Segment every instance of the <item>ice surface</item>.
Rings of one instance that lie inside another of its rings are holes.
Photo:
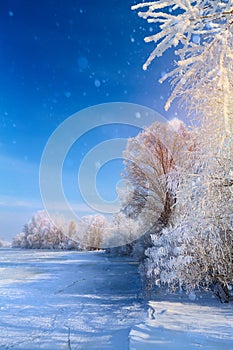
[[[195,293],[195,298],[179,293],[170,295],[158,288],[153,300],[148,302],[148,307],[138,296],[140,285],[136,263],[130,259],[124,258],[110,258],[103,252],[97,253],[93,252],[87,253],[76,252],[5,249],[0,249],[0,349],[29,350],[44,349],[48,350],[71,349],[144,350],[194,350],[198,349],[207,350],[233,350],[233,309],[232,304],[220,304],[218,300],[207,294],[201,294]]]
[[[128,349],[128,337],[131,327],[145,318],[146,314],[144,305],[138,301],[139,277],[137,273],[137,266],[128,259],[110,259],[103,253],[51,252],[32,250],[0,249],[0,349],[28,349],[32,350],[41,349],[51,350],[68,349],[117,349],[121,350]]]

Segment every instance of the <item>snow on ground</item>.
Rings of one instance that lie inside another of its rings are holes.
[[[150,301],[148,311],[148,319],[144,322],[133,327],[130,333],[130,350],[147,350],[151,349],[160,350],[195,350],[199,349],[208,350],[233,350],[233,308],[232,304],[222,304],[214,297],[206,293],[197,294],[197,298],[193,293],[188,297],[182,293],[178,293],[171,295],[162,294],[161,291],[153,298],[157,301]]]
[[[0,254],[0,349],[28,349],[32,350],[41,349],[51,350],[68,349],[128,349],[128,337],[131,327],[146,317],[145,306],[138,300],[139,278],[136,265],[129,259],[110,259],[103,253],[53,252],[31,250],[1,249]]]
[[[81,349],[134,350],[198,350],[233,350],[233,309],[232,304],[220,304],[218,300],[206,294],[192,295],[188,297],[181,293],[173,295],[166,294],[163,290],[158,290],[153,297],[154,301],[144,302],[139,297],[140,283],[136,265],[131,259],[121,258],[110,258],[104,253],[89,253],[7,249],[0,249],[0,349],[27,350],[35,350],[39,349],[54,350],[66,349],[71,350]]]

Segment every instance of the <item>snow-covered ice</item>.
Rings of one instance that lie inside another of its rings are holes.
[[[157,295],[157,301],[150,301],[148,304],[148,319],[140,324],[133,327],[130,333],[130,350],[149,350],[153,349],[158,350],[195,350],[199,349],[208,350],[233,350],[233,309],[232,304],[221,304],[217,299],[206,293],[197,294],[194,302],[193,294],[191,298],[183,293],[177,293],[173,295],[162,295],[161,290]]]
[[[103,253],[51,252],[32,250],[0,249],[0,349],[28,349],[32,350],[41,349],[51,350],[68,349],[128,349],[128,337],[131,327],[145,317],[145,308],[138,298],[139,284],[139,278],[136,264],[129,259],[110,259]]]
[[[199,349],[208,350],[233,350],[233,309],[232,304],[220,304],[218,300],[207,294],[195,294],[195,298],[179,293],[172,295],[166,294],[162,289],[157,289],[152,301],[143,302],[140,296],[140,283],[137,271],[137,264],[129,258],[110,258],[103,252],[84,252],[0,249],[0,349],[28,349],[32,350],[43,349],[50,350],[69,349],[146,350],[173,350],[180,349],[195,350]]]

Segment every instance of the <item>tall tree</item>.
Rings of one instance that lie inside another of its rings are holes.
[[[154,241],[154,247],[148,251],[149,258],[147,262],[149,274],[170,285],[176,286],[180,284],[190,288],[202,285],[218,284],[224,290],[233,282],[233,252],[232,208],[233,166],[232,162],[233,150],[233,141],[232,137],[233,125],[233,4],[231,0],[214,1],[200,0],[195,1],[189,0],[166,1],[160,0],[134,5],[132,9],[146,9],[138,14],[149,22],[159,24],[159,32],[145,39],[146,42],[155,41],[156,47],[145,64],[144,69],[157,57],[161,56],[168,48],[176,47],[177,62],[175,68],[160,80],[172,79],[173,91],[165,106],[167,110],[174,98],[179,97],[181,102],[185,103],[188,112],[196,115],[201,125],[195,155],[196,163],[191,172],[187,173],[185,169],[180,175],[181,180],[177,198],[177,215],[173,226],[164,233],[160,240]]]
[[[159,223],[164,226],[168,225],[176,199],[176,190],[178,186],[179,178],[179,169],[185,162],[185,158],[187,158],[187,154],[193,150],[194,146],[191,142],[191,134],[179,119],[174,119],[168,123],[164,124],[156,122],[149,127],[143,130],[137,137],[129,139],[126,150],[123,154],[125,161],[125,168],[124,175],[131,185],[128,191],[122,199],[125,213],[131,216],[137,217],[140,215],[145,225],[153,226]]]

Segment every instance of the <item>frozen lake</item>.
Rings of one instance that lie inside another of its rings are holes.
[[[94,349],[123,350],[233,350],[233,309],[232,304],[220,304],[218,300],[207,294],[198,294],[189,297],[180,292],[170,296],[160,289],[156,292],[152,301],[145,302],[140,297],[140,282],[136,264],[133,260],[124,258],[110,258],[104,253],[86,253],[59,251],[60,252],[49,251],[6,249],[0,249],[0,349],[25,349],[35,350],[39,349],[54,350],[65,349],[72,350],[81,349],[90,350]]]
[[[103,253],[53,252],[29,250],[1,249],[0,254],[0,349],[28,349],[32,350],[41,349],[53,350],[64,349],[128,349],[128,337],[131,327],[140,322],[145,316],[145,308],[138,298],[140,287],[137,267],[134,262],[129,259],[110,259]]]

